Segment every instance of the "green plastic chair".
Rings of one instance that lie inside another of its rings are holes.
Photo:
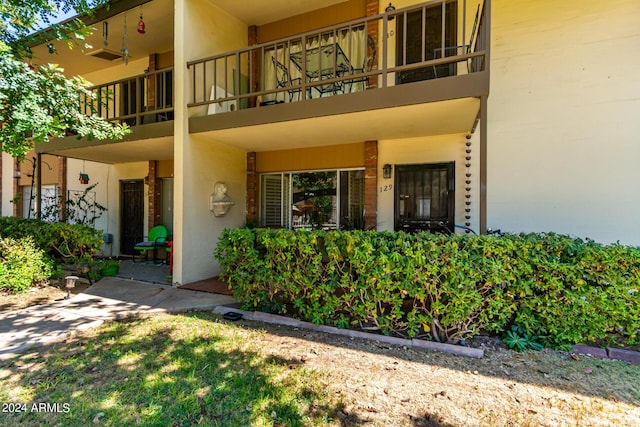
[[[133,250],[141,251],[141,259],[146,258],[147,251],[153,251],[153,260],[155,263],[158,259],[158,255],[157,248],[164,248],[168,246],[169,236],[167,228],[163,225],[159,225],[154,227],[149,231],[148,240],[143,242],[136,243]],[[132,261],[136,263],[135,254]]]

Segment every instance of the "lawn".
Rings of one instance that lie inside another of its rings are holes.
[[[74,335],[70,340],[0,363],[0,402],[26,404],[26,413],[0,414],[1,425],[147,425],[170,426],[202,425],[215,426],[272,426],[373,425],[377,426],[580,425],[634,425],[640,417],[640,366],[550,351],[516,353],[487,342],[485,359],[471,359],[279,326],[243,321],[228,324],[211,313],[189,313],[181,315],[161,315],[106,324],[97,329]],[[44,404],[42,412],[34,410],[33,403]]]

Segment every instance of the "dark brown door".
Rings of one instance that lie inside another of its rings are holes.
[[[413,232],[422,230],[440,232],[452,232],[454,228],[454,192],[455,186],[454,163],[445,163],[397,166],[395,172],[395,229]]]
[[[144,235],[144,185],[142,180],[134,181],[121,181],[120,187],[121,193],[121,210],[120,214],[121,224],[120,249],[120,254],[135,255],[133,248],[136,243],[143,241]]]

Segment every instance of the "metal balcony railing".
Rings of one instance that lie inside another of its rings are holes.
[[[174,85],[173,78],[173,68],[169,68],[98,85],[90,88],[96,95],[96,100],[85,99],[83,113],[88,114],[96,114],[110,121],[125,123],[133,126],[169,120],[173,120],[173,89]]]
[[[491,0],[435,0],[262,44],[189,62],[190,88],[188,107],[202,107],[208,115],[273,104],[284,103],[375,89],[426,80],[444,78],[488,70],[488,26],[485,11]]]

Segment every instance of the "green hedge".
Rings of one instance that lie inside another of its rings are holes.
[[[9,238],[0,238],[0,289],[4,291],[15,292],[19,292],[48,279],[53,272],[52,263],[42,250],[36,247],[32,239],[26,238],[17,240]]]
[[[603,246],[594,242],[553,234],[508,235],[503,237],[488,236],[416,234],[364,231],[298,231],[242,228],[226,230],[219,241],[215,254],[236,297],[244,302],[248,308],[280,310],[292,305],[298,316],[318,324],[332,324],[342,328],[369,326],[378,327],[383,333],[414,337],[430,336],[437,341],[455,340],[473,336],[483,331],[501,334],[515,324],[530,334],[541,337],[547,346],[616,339],[632,344],[640,344],[640,249],[618,245]]]
[[[14,239],[31,238],[37,247],[43,250],[50,258],[59,260],[67,263],[71,263],[88,260],[99,250],[102,243],[100,232],[88,226],[78,224],[56,223],[49,223],[35,219],[28,219],[16,217],[0,217],[0,237],[9,237]]]

